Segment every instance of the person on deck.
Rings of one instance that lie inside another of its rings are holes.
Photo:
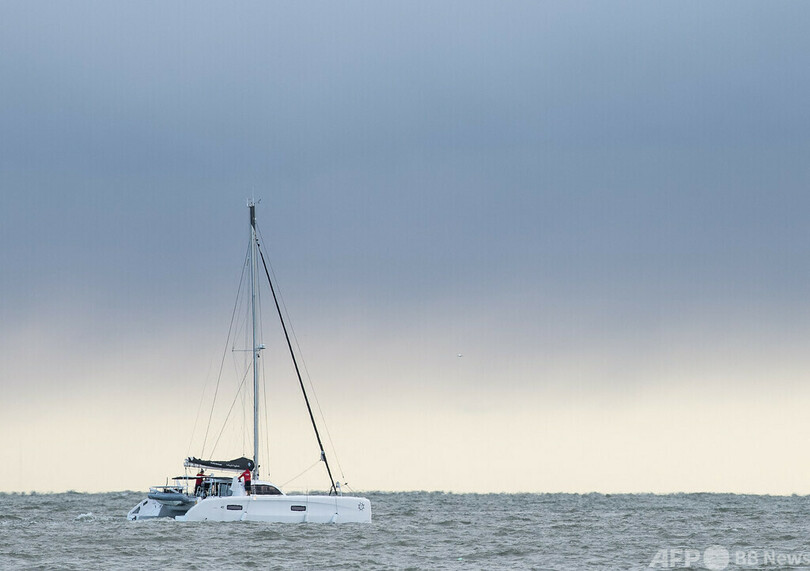
[[[249,494],[251,493],[251,473],[249,469],[247,469],[239,476],[239,480],[244,480],[244,485],[246,493]]]
[[[204,476],[204,469],[200,469],[196,476],[194,494],[199,496],[199,492],[202,486],[202,484]]]

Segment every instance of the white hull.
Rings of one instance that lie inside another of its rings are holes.
[[[260,495],[252,496],[211,497],[201,500],[184,514],[176,516],[176,521],[249,521],[287,523],[369,523],[371,519],[371,502],[365,498],[346,496],[307,495]]]

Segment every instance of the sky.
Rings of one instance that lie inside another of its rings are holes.
[[[338,477],[356,490],[440,490],[458,492],[668,492],[810,493],[810,461],[802,445],[810,436],[810,264],[810,193],[810,6],[797,2],[447,2],[139,2],[5,2],[0,33],[0,491],[143,490],[181,472],[183,457],[197,455],[225,343],[247,242],[247,198],[256,197],[259,224],[318,399]],[[265,475],[288,489],[324,489],[328,481],[316,462],[319,455],[294,378],[281,364],[283,348],[266,314],[268,435]],[[249,452],[241,417],[217,452],[233,457]],[[229,372],[242,355],[225,350]]]

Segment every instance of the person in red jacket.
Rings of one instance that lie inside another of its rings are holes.
[[[244,485],[246,493],[249,494],[251,493],[251,473],[249,469],[246,469],[239,477],[240,480],[244,480]]]
[[[194,494],[199,496],[199,492],[202,486],[202,484],[204,476],[204,469],[200,469],[200,470],[196,476]]]

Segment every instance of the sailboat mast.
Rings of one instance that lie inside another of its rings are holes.
[[[253,390],[254,434],[253,442],[254,446],[253,460],[254,464],[253,478],[257,480],[259,473],[259,464],[258,460],[259,442],[259,429],[258,425],[259,421],[258,404],[259,400],[258,389],[258,369],[257,364],[259,347],[257,341],[256,292],[256,282],[258,277],[257,266],[257,257],[256,253],[257,245],[257,241],[255,219],[255,204],[250,200],[249,204],[251,235],[250,258],[251,298],[252,324],[252,347]]]

